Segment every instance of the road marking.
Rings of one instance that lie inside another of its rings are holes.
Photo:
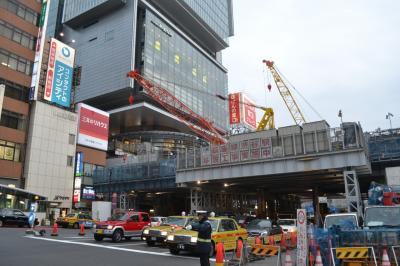
[[[138,245],[144,245],[144,243],[131,243],[129,244],[123,244],[113,245],[109,245],[107,246],[112,246],[116,247],[123,246]]]
[[[93,247],[97,247],[114,250],[138,253],[161,256],[174,257],[182,258],[187,259],[192,259],[198,260],[198,258],[194,257],[188,257],[170,254],[171,253],[160,253],[156,252],[148,251],[134,249],[122,248],[123,247],[108,246],[90,243],[80,242],[76,242],[68,240],[62,240],[46,238],[42,238],[30,236],[25,236],[25,238],[28,238],[38,240],[56,242],[70,244],[80,245]]]
[[[93,239],[93,237],[83,237],[79,236],[77,237],[64,237],[64,238],[79,239]]]

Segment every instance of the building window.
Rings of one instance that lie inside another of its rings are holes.
[[[26,121],[23,115],[11,111],[5,110],[3,110],[1,116],[0,122],[0,126],[2,126],[19,130],[25,130],[25,121]]]
[[[5,86],[5,91],[4,96],[12,98],[18,100],[26,102],[28,102],[29,92],[29,88],[25,87],[9,81],[0,78],[0,84],[4,84]]]
[[[16,162],[20,161],[21,147],[21,145],[16,143],[2,140],[0,140],[0,159],[12,161],[16,161]]]
[[[22,31],[14,26],[2,20],[0,20],[0,36],[2,36],[8,39],[18,43],[25,47],[30,49],[33,50],[35,49],[36,39],[36,38],[28,33],[26,33]]]
[[[39,14],[33,10],[18,2],[13,0],[1,0],[0,3],[0,7],[4,8],[18,16],[27,21],[37,26],[38,22]]]
[[[67,166],[68,166],[72,167],[73,165],[73,156],[69,156],[68,154],[67,159]]]
[[[31,75],[32,73],[32,67],[33,63],[32,62],[21,57],[17,55],[11,53],[3,49],[0,49],[0,60],[2,65],[8,67],[12,69],[26,74],[27,75]]]
[[[74,145],[75,143],[75,135],[73,134],[69,134],[69,143],[70,145]]]

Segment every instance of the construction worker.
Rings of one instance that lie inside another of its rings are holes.
[[[197,223],[192,226],[189,225],[190,229],[193,230],[198,231],[197,246],[196,245],[197,251],[198,255],[199,253],[200,259],[200,265],[203,266],[210,266],[210,261],[209,263],[211,248],[211,238],[212,228],[210,223],[208,220],[207,212],[198,212],[199,223]]]

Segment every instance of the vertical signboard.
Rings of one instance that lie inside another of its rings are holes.
[[[4,101],[5,85],[1,84],[0,85],[0,118],[1,120],[2,109],[3,101]]]
[[[78,138],[78,144],[102,150],[107,151],[108,145],[109,114],[108,113],[98,109],[82,103],[78,104],[79,121]]]
[[[76,157],[75,172],[75,176],[78,177],[83,176],[83,153],[81,152],[76,152]]]
[[[230,122],[231,126],[233,124],[238,124],[241,122],[240,109],[240,93],[232,93],[234,94],[229,94],[229,108]]]
[[[307,255],[308,251],[307,234],[307,223],[306,210],[304,209],[297,209],[297,254],[296,265],[299,266],[307,266]]]
[[[31,85],[30,89],[29,98],[31,100],[37,100],[41,69],[42,62],[43,50],[45,42],[45,37],[49,12],[50,0],[43,0],[42,3],[40,18],[38,28],[38,34],[35,51],[35,55],[32,73]]]
[[[256,113],[255,102],[248,97],[246,95],[242,94],[242,103],[243,101],[242,107],[242,111],[243,123],[254,129],[256,128]]]
[[[73,203],[77,203],[80,202],[80,198],[81,190],[79,189],[74,189],[73,202]]]
[[[73,69],[75,54],[75,50],[69,46],[53,38],[51,40],[47,73],[44,97],[45,100],[50,101],[62,106],[69,107],[71,103],[71,93],[72,83]]]

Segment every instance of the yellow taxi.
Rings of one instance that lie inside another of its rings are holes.
[[[57,218],[56,223],[61,227],[68,228],[66,227],[71,227],[77,229],[81,227],[79,226],[83,223],[86,229],[87,228],[92,228],[95,223],[99,221],[92,219],[92,218],[89,214],[83,213],[70,213],[65,217],[61,217]]]
[[[167,235],[176,230],[180,230],[189,224],[194,218],[193,216],[169,216],[160,226],[150,227],[145,228],[142,233],[142,239],[145,240],[148,246],[153,246],[157,243],[164,243],[167,237]]]
[[[240,238],[243,241],[247,239],[248,235],[247,230],[239,226],[235,220],[230,218],[224,217],[214,217],[207,220],[211,223],[212,231],[211,241],[212,247],[210,256],[215,254],[215,248],[217,243],[222,242],[224,246],[225,251],[232,250],[236,249],[237,242]],[[197,238],[198,232],[192,230],[188,230],[184,229],[172,231],[167,237],[166,242],[171,254],[179,254],[179,252],[184,250],[194,252],[196,248],[197,242]],[[197,219],[191,222],[196,223]]]

